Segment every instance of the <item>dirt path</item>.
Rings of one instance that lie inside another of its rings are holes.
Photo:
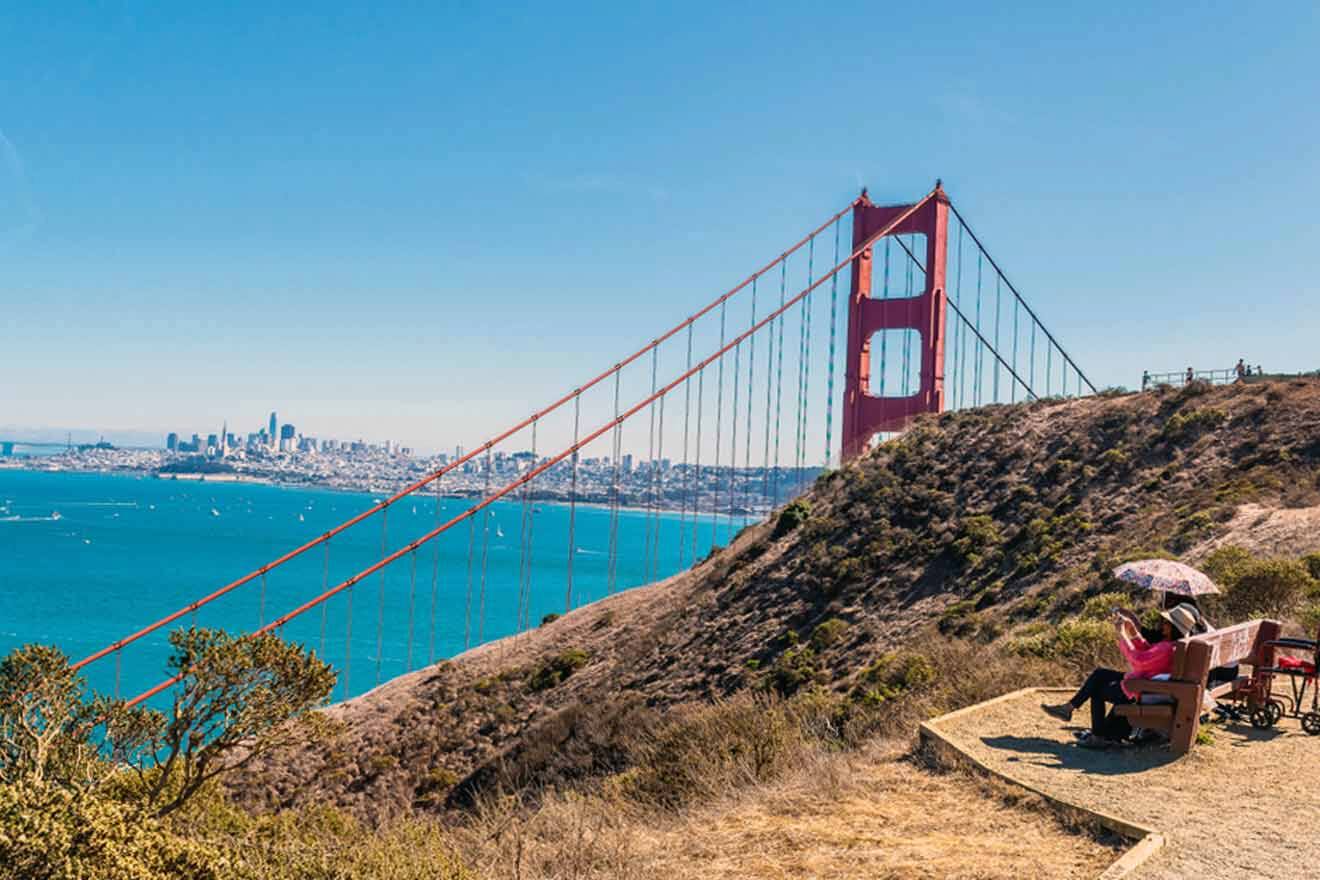
[[[1064,827],[1043,803],[959,772],[931,772],[903,759],[898,748],[877,747],[860,754],[829,754],[792,777],[712,803],[671,823],[633,829],[627,860],[639,880],[718,880],[823,878],[891,880],[1001,880],[1097,878],[1122,851]]]
[[[1038,710],[1039,696],[1026,695],[942,722],[938,728],[987,765],[1066,800],[1157,829],[1167,836],[1168,846],[1136,875],[1143,880],[1183,878],[1286,878],[1315,876],[1320,860],[1320,739],[1304,735],[1295,720],[1285,718],[1274,731],[1256,731],[1248,725],[1210,726],[1215,742],[1194,748],[1190,755],[1175,759],[1166,748],[1129,749],[1113,752],[1092,752],[1075,747],[1072,730]]]

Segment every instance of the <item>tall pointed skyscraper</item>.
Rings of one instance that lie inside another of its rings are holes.
[[[227,420],[224,420],[218,446],[218,454],[220,458],[225,458],[228,453],[228,443]]]
[[[269,423],[269,428],[268,432],[270,445],[272,449],[276,449],[278,445],[277,416],[275,411],[270,414]]]

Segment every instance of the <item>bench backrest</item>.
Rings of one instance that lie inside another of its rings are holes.
[[[1177,644],[1174,657],[1171,680],[1204,682],[1210,669],[1244,663],[1258,666],[1272,663],[1273,649],[1265,647],[1265,642],[1278,638],[1281,632],[1281,625],[1277,620],[1256,619],[1181,640]]]

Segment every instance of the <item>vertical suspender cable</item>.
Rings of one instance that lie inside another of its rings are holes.
[[[741,376],[741,341],[734,346],[735,359],[733,381],[733,399],[730,438],[729,472],[728,487],[729,492],[728,521],[728,532],[731,541],[733,533],[733,522],[735,503],[736,466],[738,445],[737,438],[738,418],[740,410]]]
[[[979,407],[981,403],[982,379],[982,334],[980,334],[981,320],[983,265],[983,254],[978,250],[977,271],[977,296],[975,328],[977,333],[976,352],[974,374],[973,405]]]
[[[1051,396],[1052,366],[1052,359],[1053,345],[1047,345],[1046,386],[1046,397]]]
[[[715,453],[713,466],[715,478],[714,490],[712,494],[711,515],[712,521],[711,550],[714,551],[717,542],[719,503],[720,467],[721,455],[723,401],[725,360],[722,353],[718,361],[717,380],[718,388],[715,414],[716,418]],[[722,302],[720,308],[720,332],[719,349],[724,349],[726,334],[726,303]]]
[[[755,332],[749,338],[748,380],[746,397],[747,401],[745,435],[743,486],[744,512],[743,525],[747,524],[751,503],[750,489],[751,473],[750,461],[752,440],[753,400],[755,369]],[[755,327],[757,311],[756,307],[757,279],[753,278],[751,297],[751,314],[750,327]]]
[[[1019,301],[1015,298],[1014,302],[1013,319],[1013,333],[1012,356],[1013,374],[1017,375],[1018,354],[1019,342]],[[1012,392],[1011,402],[1016,403],[1016,392],[1018,383],[1016,379],[1011,383]]]
[[[913,260],[904,261],[905,272],[904,277],[904,309],[908,319],[909,328],[903,330],[903,350],[902,359],[903,369],[902,392],[905,399],[911,395],[911,352],[912,332],[910,327],[913,310],[914,280]],[[915,248],[915,236],[910,236],[909,249]],[[905,411],[908,403],[904,403]]]
[[[436,616],[438,597],[438,577],[440,561],[440,549],[441,539],[437,538],[433,543],[433,561],[431,581],[428,636],[428,665],[435,663],[436,647]],[[435,480],[435,500],[434,521],[436,527],[440,524],[441,500],[440,480]]]
[[[649,406],[650,421],[648,438],[647,483],[647,507],[645,541],[643,560],[643,579],[649,574],[652,552],[652,523],[651,510],[653,502],[655,485],[655,449],[656,403],[653,399]],[[652,373],[651,396],[654,399],[658,385],[658,346],[652,349]]]
[[[780,435],[782,403],[784,329],[786,315],[781,314],[779,318],[775,386],[774,451],[774,475],[772,483],[772,505],[777,506],[779,502],[780,454]],[[786,284],[787,256],[781,264],[780,310],[783,311],[786,301]]]
[[[469,507],[467,518],[469,527],[469,536],[467,558],[467,573],[466,584],[464,641],[465,650],[471,647],[471,619],[473,588],[473,566],[475,546],[475,512],[471,509],[476,506],[474,504]]]
[[[959,408],[965,406],[966,347],[967,343],[967,336],[966,327],[962,326],[964,321],[960,320],[958,325],[961,332],[960,341],[958,377],[959,386],[958,401]],[[963,272],[963,244],[965,228],[960,221],[959,230],[957,280],[959,295],[959,311],[962,315],[960,300],[961,284]]]
[[[655,464],[656,476],[656,486],[653,499],[651,516],[654,520],[654,544],[652,558],[652,566],[648,582],[656,579],[658,575],[661,529],[662,522],[660,511],[664,498],[664,420],[667,395],[661,395],[659,402],[659,409],[656,456],[657,460]]]
[[[684,409],[682,467],[681,479],[684,483],[680,490],[680,514],[678,534],[678,568],[682,570],[686,544],[686,518],[689,494],[686,490],[686,483],[689,478],[689,426],[691,403],[691,379],[689,375],[684,381]],[[691,372],[693,350],[693,325],[689,323],[687,331],[687,346],[686,371]],[[753,279],[753,297],[754,295],[755,279]]]
[[[800,336],[800,346],[798,380],[799,389],[795,460],[796,473],[795,477],[795,494],[801,494],[806,460],[806,422],[808,415],[808,398],[810,382],[811,315],[811,306],[812,294],[809,292],[802,302]],[[809,239],[808,254],[808,288],[814,281],[814,235]]]
[[[607,591],[611,596],[615,591],[617,583],[617,569],[618,545],[617,541],[620,498],[620,474],[622,451],[622,424],[619,419],[620,409],[620,395],[621,369],[615,368],[614,411],[615,422],[614,433],[610,528],[608,555]]]
[[[417,551],[415,548],[410,555],[411,561],[409,599],[408,632],[405,666],[405,672],[410,672],[412,667],[415,627],[415,605],[417,562]]]
[[[1033,391],[1035,386],[1035,373],[1034,373],[1036,361],[1036,334],[1037,324],[1034,318],[1031,325],[1031,333],[1029,361],[1029,377],[1028,382]]]
[[[319,646],[319,657],[324,660],[326,653],[326,640],[328,609],[328,602],[322,602],[321,607],[321,612]],[[329,589],[329,561],[330,541],[326,541],[324,545],[323,577],[322,594]]]
[[[1000,365],[998,356],[1000,351],[1000,331],[1001,297],[1002,289],[1001,278],[996,272],[996,292],[994,338],[994,348],[997,356],[994,362],[994,403],[1000,403]]]
[[[525,484],[527,489],[528,507],[525,546],[525,564],[523,568],[520,588],[523,595],[523,613],[522,624],[524,629],[530,629],[530,610],[532,598],[532,589],[534,538],[534,529],[536,517],[536,510],[532,495],[532,479]],[[532,421],[531,448],[532,468],[536,467],[537,446],[539,419]]]
[[[355,589],[355,584],[349,586],[346,592],[345,648],[344,657],[343,686],[343,700],[349,699],[351,687],[351,652],[352,630],[352,606]]]
[[[832,465],[833,410],[836,363],[836,344],[838,317],[837,295],[838,289],[838,270],[831,277],[829,344],[829,353],[827,369],[827,379],[825,445],[824,468],[829,469]],[[836,267],[839,263],[840,231],[840,221],[835,220],[834,256],[831,265]]]
[[[697,553],[700,516],[700,497],[702,485],[702,473],[701,469],[702,451],[702,435],[704,404],[704,368],[697,372],[698,381],[697,404],[697,421],[695,443],[695,464],[693,478],[693,525],[691,535],[693,565],[698,561]]]
[[[571,460],[571,486],[569,515],[568,548],[565,613],[572,610],[573,582],[573,564],[576,553],[575,540],[575,515],[576,511],[578,466],[581,451],[577,448],[580,430],[580,389],[574,393],[574,421],[573,450]]]
[[[887,301],[889,297],[891,261],[891,250],[892,242],[890,237],[886,236],[885,240],[882,285],[882,301]],[[880,397],[886,397],[887,363],[887,347],[888,333],[882,331],[880,349]],[[870,377],[865,377],[868,381]]]
[[[768,325],[767,363],[766,372],[767,377],[765,426],[764,435],[764,457],[762,475],[762,485],[767,511],[772,510],[774,505],[770,465],[771,412],[774,384],[771,380],[775,358],[775,325],[777,320],[782,320],[782,316],[772,317]]]
[[[380,684],[383,655],[384,612],[387,566],[381,568],[378,589],[377,630],[376,637],[376,685]],[[387,527],[388,517],[388,507],[382,511],[382,546],[381,554],[383,559],[388,553]]]
[[[483,531],[478,616],[478,644],[484,643],[484,618],[487,582],[490,523],[493,513],[493,509],[490,505],[483,509]],[[488,445],[486,452],[486,475],[483,499],[490,496],[493,472],[492,451]]]

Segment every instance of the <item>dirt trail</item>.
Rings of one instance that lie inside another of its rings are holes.
[[[1215,742],[1194,748],[1190,755],[1176,759],[1165,747],[1094,753],[1074,746],[1072,730],[1038,710],[1039,696],[1027,696],[990,705],[939,724],[939,728],[986,765],[1068,801],[1154,828],[1167,835],[1169,845],[1136,875],[1141,880],[1277,878],[1314,877],[1320,857],[1320,775],[1314,771],[1320,756],[1320,739],[1303,734],[1295,720],[1285,718],[1276,729],[1258,732],[1248,725],[1210,726]]]

